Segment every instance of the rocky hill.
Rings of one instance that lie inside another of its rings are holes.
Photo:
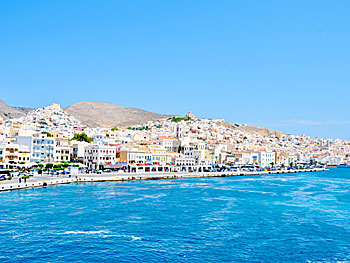
[[[64,112],[74,117],[82,123],[92,127],[100,126],[103,127],[126,127],[141,124],[150,121],[173,117],[173,116],[159,114],[135,108],[131,108],[103,102],[92,102],[87,101],[74,104],[64,109]],[[259,134],[263,136],[273,136],[282,137],[286,135],[281,132],[261,127],[240,125],[233,124],[222,121],[222,124],[233,129],[238,129],[244,132],[255,134]],[[0,100],[0,117],[6,119],[22,117],[34,109],[19,107],[12,107]]]
[[[254,134],[259,134],[259,135],[268,137],[270,136],[283,137],[287,135],[283,133],[282,132],[266,128],[255,126],[240,125],[228,123],[224,121],[222,123],[225,127],[229,127],[233,129],[237,129],[247,133]]]
[[[279,137],[283,137],[287,135],[283,133],[282,132],[266,128],[255,126],[239,126],[238,129],[251,134],[258,134],[262,136],[268,137],[272,136]]]
[[[29,112],[33,110],[33,109],[21,107],[11,107],[1,100],[0,101],[0,117],[4,118],[2,119],[7,119],[20,117],[25,115]]]
[[[170,117],[171,116],[159,114],[138,109],[134,108],[130,108],[108,103],[102,102],[92,102],[86,101],[74,104],[64,109],[65,112],[79,120],[83,124],[85,124],[91,127],[101,126],[102,127],[124,127],[131,126],[144,123],[148,121],[161,119]]]

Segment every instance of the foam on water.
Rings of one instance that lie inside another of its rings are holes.
[[[63,233],[59,233],[57,234],[70,235],[89,235],[100,234],[104,234],[102,233],[106,234],[109,232],[107,231],[102,230],[96,231],[80,231],[77,230],[73,231],[66,231]]]

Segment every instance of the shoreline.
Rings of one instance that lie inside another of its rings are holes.
[[[27,182],[10,182],[15,179],[9,181],[0,181],[0,192],[33,188],[75,183],[90,182],[124,181],[143,180],[153,180],[176,179],[202,178],[211,177],[222,177],[245,176],[253,175],[276,174],[301,173],[308,172],[315,172],[326,171],[329,169],[323,168],[315,168],[311,169],[280,170],[276,171],[246,171],[224,172],[213,172],[183,173],[176,173],[172,172],[164,173],[144,173],[140,174],[134,173],[122,173],[124,174],[116,173],[73,175],[70,177],[52,177],[38,176],[30,178]]]

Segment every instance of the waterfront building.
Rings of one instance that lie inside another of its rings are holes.
[[[167,154],[167,150],[166,149],[159,146],[152,145],[148,147],[152,155],[152,159],[153,163],[161,165],[166,165],[171,163],[172,161],[172,156]]]
[[[1,168],[9,168],[9,166],[13,166],[17,164],[18,164],[18,152],[19,148],[18,144],[10,143],[12,142],[6,142],[8,143],[1,144],[0,147],[0,162],[1,162],[3,167]]]
[[[260,166],[263,167],[268,167],[272,166],[276,164],[276,153],[274,152],[268,152],[262,151],[258,153],[258,161]]]
[[[147,149],[140,150],[140,149],[135,148],[133,149],[124,150],[120,151],[120,161],[123,162],[131,163],[136,164],[144,164],[148,163],[151,164],[153,163],[152,158],[153,160],[151,152]]]
[[[80,142],[80,141],[73,140],[75,141],[71,141],[71,160],[77,162],[84,163],[84,159],[85,147],[89,145],[89,143],[84,141]]]
[[[20,145],[18,151],[18,163],[29,163],[31,159],[31,153],[28,147],[24,145]]]
[[[193,158],[180,157],[175,159],[175,165],[178,166],[195,166],[196,164],[196,162],[194,158]]]
[[[84,154],[84,164],[89,167],[92,168],[98,168],[100,165],[105,164],[110,165],[114,165],[116,161],[116,151],[115,147],[108,146],[104,145],[99,145],[95,144],[93,145],[89,145],[85,147]]]
[[[61,146],[56,146],[55,150],[54,159],[55,162],[69,162],[71,159],[72,150],[71,146],[65,145],[59,145]]]
[[[51,137],[48,137],[47,134],[38,134],[40,135],[32,136],[18,136],[15,138],[17,144],[26,146],[30,149],[31,153],[31,162],[53,162],[54,160],[55,146],[55,138]]]

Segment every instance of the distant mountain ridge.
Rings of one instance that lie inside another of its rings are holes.
[[[69,106],[64,109],[66,113],[74,117],[82,123],[91,127],[97,127],[97,126],[110,128],[115,127],[124,127],[133,126],[147,122],[172,117],[177,115],[165,115],[134,108],[125,107],[109,103],[101,102],[84,101]],[[222,121],[223,125],[230,128],[253,134],[259,134],[263,136],[285,136],[285,134],[281,132],[261,127],[241,125],[236,125]],[[1,100],[0,101],[0,117],[7,119],[20,117],[25,115],[35,109],[20,107],[11,107]]]
[[[22,107],[11,107],[1,100],[0,101],[0,117],[2,117],[4,119],[16,118],[18,117],[25,116],[26,114],[34,109]]]
[[[109,103],[101,102],[84,101],[71,105],[64,109],[65,112],[79,120],[82,123],[87,125],[91,127],[101,126],[102,127],[124,127],[142,124],[148,121],[157,120],[172,117],[168,115],[164,115],[135,108],[125,107]]]

